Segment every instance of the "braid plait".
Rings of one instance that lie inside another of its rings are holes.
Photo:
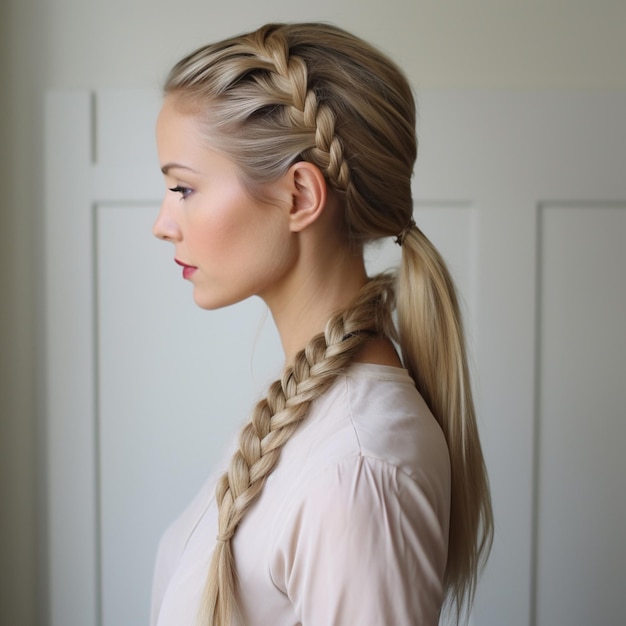
[[[235,570],[231,542],[238,526],[250,507],[260,495],[266,479],[278,462],[281,450],[305,418],[312,402],[326,391],[349,365],[365,342],[373,336],[394,336],[391,312],[395,303],[393,275],[381,274],[369,280],[350,307],[332,316],[327,323],[324,332],[317,335],[297,354],[292,364],[287,367],[280,379],[271,384],[265,397],[257,403],[250,420],[240,432],[237,451],[233,454],[228,469],[218,481],[215,497],[218,508],[218,533],[216,546],[211,560],[205,596],[203,622],[215,626],[229,626],[236,592]]]
[[[300,56],[291,53],[289,43],[283,32],[269,28],[254,34],[255,57],[261,62],[261,66],[267,68],[270,63],[274,70],[270,81],[277,95],[276,102],[290,102],[286,108],[289,121],[295,129],[313,133],[314,145],[301,155],[304,159],[315,163],[325,174],[336,189],[346,191],[350,182],[350,172],[348,164],[344,157],[343,145],[336,133],[336,122],[335,115],[329,106],[319,101],[316,92],[309,86],[309,72],[306,62]],[[263,86],[268,86],[264,81]]]

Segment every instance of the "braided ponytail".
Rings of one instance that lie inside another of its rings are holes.
[[[393,326],[388,314],[393,298],[393,279],[391,275],[382,274],[370,280],[350,307],[330,318],[323,333],[314,337],[285,370],[282,377],[271,385],[265,398],[256,405],[251,418],[240,433],[238,450],[233,455],[228,470],[219,480],[216,490],[216,500],[219,510],[217,543],[211,560],[203,605],[202,622],[213,626],[230,624],[233,601],[236,596],[235,571],[231,540],[242,518],[261,493],[265,480],[278,462],[281,450],[307,414],[311,402],[324,393],[352,361],[355,355],[372,335],[385,335]]]
[[[229,626],[236,594],[235,569],[231,541],[243,516],[262,491],[265,480],[277,464],[281,450],[306,415],[310,406],[348,366],[371,332],[396,340],[391,314],[397,289],[398,339],[404,363],[447,437],[452,473],[452,492],[449,550],[444,583],[447,597],[460,611],[471,604],[480,565],[489,552],[493,522],[487,479],[475,421],[460,313],[453,284],[441,257],[423,234],[411,224],[413,209],[410,183],[417,149],[414,100],[408,83],[394,63],[366,43],[338,28],[322,24],[273,25],[199,49],[178,63],[168,77],[164,90],[183,111],[197,116],[205,130],[207,143],[237,164],[242,184],[253,197],[264,199],[270,184],[280,178],[295,161],[309,161],[324,174],[329,191],[342,204],[344,237],[359,251],[365,243],[401,233],[402,263],[397,279],[386,274],[368,282],[354,304],[328,321],[324,334],[314,337],[255,408],[251,419],[241,432],[238,449],[215,492],[219,511],[217,546],[212,556],[204,601],[203,624]]]

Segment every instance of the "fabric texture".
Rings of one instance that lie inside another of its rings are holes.
[[[232,539],[240,590],[238,623],[248,626],[326,626],[437,625],[443,594],[442,581],[446,563],[450,506],[450,474],[448,450],[440,428],[404,368],[356,363],[321,397],[314,402],[308,416],[283,449],[277,468],[268,478],[259,500],[251,507]],[[151,626],[195,626],[208,566],[218,530],[214,488],[223,466],[208,481],[181,517],[170,527],[160,542],[154,580]]]

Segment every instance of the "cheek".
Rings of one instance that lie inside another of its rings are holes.
[[[231,183],[225,185],[211,198],[210,205],[204,213],[205,227],[213,232],[215,237],[226,239],[232,242],[245,236],[259,227],[259,223],[263,221],[263,209],[256,206],[254,202],[245,195],[237,184]]]
[[[237,245],[238,240],[243,237],[250,226],[239,205],[229,202],[229,197],[212,198],[209,202],[203,201],[189,218],[188,225],[188,236],[200,253],[208,254],[214,256],[220,254]]]
[[[223,193],[211,199],[210,208],[205,205],[197,211],[189,222],[189,237],[190,243],[205,262],[209,262],[214,270],[216,264],[228,264],[230,272],[235,272],[240,279],[241,272],[248,274],[250,278],[266,273],[273,274],[283,265],[293,261],[293,253],[288,221],[286,218],[287,212],[273,206],[260,205],[241,193]]]

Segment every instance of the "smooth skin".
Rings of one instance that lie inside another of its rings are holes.
[[[294,163],[285,174],[263,190],[271,201],[263,202],[251,198],[239,180],[237,166],[229,159],[207,145],[206,132],[201,132],[197,118],[177,105],[176,96],[167,95],[157,122],[157,142],[159,158],[167,189],[159,214],[153,226],[154,236],[174,244],[176,260],[189,268],[184,271],[194,288],[194,300],[201,308],[215,309],[230,305],[254,295],[261,297],[270,309],[278,330],[287,362],[316,334],[323,331],[326,321],[336,311],[347,306],[367,280],[362,252],[354,250],[344,239],[340,225],[340,205],[328,191],[324,176],[316,166],[307,162]],[[358,361],[400,366],[398,357],[390,342],[374,339],[365,346]]]

